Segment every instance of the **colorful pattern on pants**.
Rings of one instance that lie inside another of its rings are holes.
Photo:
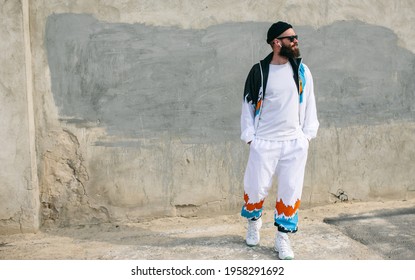
[[[300,206],[301,202],[299,198],[294,205],[295,206],[289,206],[285,205],[281,198],[280,200],[276,202],[274,219],[275,223],[274,223],[278,228],[279,231],[284,232],[297,232],[298,216],[298,210]]]
[[[286,206],[281,198],[280,200],[276,202],[274,218],[274,225],[278,227],[278,231],[285,232],[292,232],[292,233],[297,231],[298,217],[298,210],[302,201],[298,200],[293,206]],[[245,204],[242,206],[241,215],[242,216],[249,219],[256,219],[262,216],[263,207],[264,199],[256,203],[249,203],[249,197],[245,192],[244,197]]]
[[[243,207],[242,208],[241,215],[246,218],[251,219],[256,218],[254,219],[261,217],[264,200],[260,200],[259,202],[255,203],[249,203],[249,197],[245,192],[244,194],[244,199],[245,203]]]

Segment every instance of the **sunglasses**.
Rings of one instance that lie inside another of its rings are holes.
[[[291,41],[289,42],[294,42],[295,39],[298,40],[298,35],[291,35],[293,36],[288,36],[278,37],[275,39],[288,39]]]

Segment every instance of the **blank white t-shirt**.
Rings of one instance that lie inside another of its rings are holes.
[[[302,132],[299,123],[299,98],[297,89],[293,75],[293,70],[289,62],[282,65],[276,65],[270,64],[268,79],[264,98],[262,110],[256,135],[257,138],[266,140],[281,141],[297,139],[302,135]]]

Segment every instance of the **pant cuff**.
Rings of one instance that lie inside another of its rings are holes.
[[[252,218],[259,219],[262,215],[262,209],[256,209],[252,211],[248,211],[244,205],[242,208],[241,212],[241,216],[244,217],[248,219],[254,219]]]
[[[293,233],[297,232],[298,228],[298,227],[293,228],[295,229],[289,229],[281,225],[276,222],[274,222],[274,224],[278,229],[279,232],[289,233]]]

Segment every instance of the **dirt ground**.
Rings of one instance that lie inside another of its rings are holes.
[[[91,225],[72,228],[63,228],[47,230],[43,230],[35,234],[18,234],[6,236],[0,236],[0,259],[5,260],[147,260],[239,260],[256,260],[261,259],[270,260],[279,258],[273,249],[275,230],[272,211],[264,212],[260,246],[250,247],[245,245],[246,222],[238,213],[216,217],[192,218],[179,217],[158,219],[140,223]],[[404,209],[415,209],[415,199],[406,201],[362,202],[340,202],[318,207],[300,210],[299,232],[291,235],[291,240],[297,259],[308,260],[370,260],[386,259],[384,255],[345,234],[337,227],[324,222],[324,219],[348,216],[358,217],[377,210]]]

